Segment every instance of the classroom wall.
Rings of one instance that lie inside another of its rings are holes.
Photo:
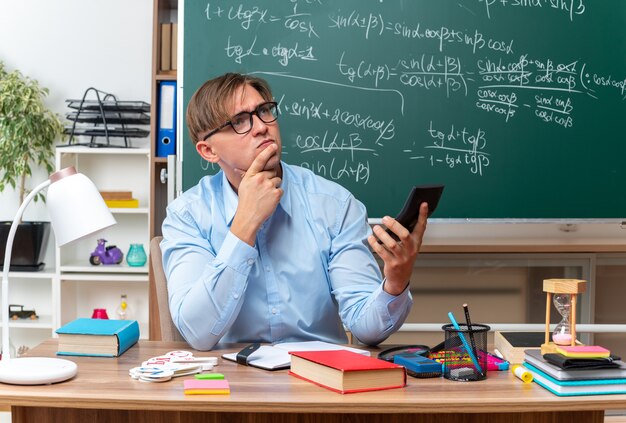
[[[51,90],[46,103],[54,111],[64,116],[67,111],[65,99],[81,98],[85,90],[90,87],[114,94],[120,100],[138,100],[150,102],[152,50],[152,0],[18,0],[0,0],[0,59],[9,71],[18,69],[25,75],[38,80],[42,86]],[[0,192],[0,220],[12,220],[19,205],[18,194],[11,190]],[[41,204],[32,204],[25,212],[25,220],[47,220],[47,212]],[[36,173],[30,183],[31,188],[46,179],[47,175],[41,171]]]

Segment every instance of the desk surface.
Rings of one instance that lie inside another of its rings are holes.
[[[409,378],[407,388],[341,395],[288,375],[286,370],[272,372],[239,365],[221,359],[217,371],[225,374],[231,385],[231,395],[206,395],[184,396],[182,380],[191,376],[175,378],[166,383],[151,383],[134,380],[128,376],[128,370],[147,359],[173,350],[189,348],[184,343],[141,341],[119,358],[68,357],[78,364],[78,375],[72,380],[51,386],[22,386],[0,385],[0,404],[22,407],[63,407],[79,409],[201,411],[242,413],[389,413],[504,413],[523,410],[527,412],[601,410],[626,408],[626,395],[607,395],[560,398],[535,384],[524,384],[509,372],[490,372],[486,381],[476,382],[454,382],[441,378],[421,379]],[[54,356],[57,340],[49,340],[32,350],[29,355]],[[217,356],[225,351],[212,351],[195,355]]]

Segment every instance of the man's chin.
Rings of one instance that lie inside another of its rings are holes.
[[[280,156],[276,155],[274,156],[272,156],[268,161],[265,167],[265,170],[270,170],[278,168],[276,167],[280,168]]]

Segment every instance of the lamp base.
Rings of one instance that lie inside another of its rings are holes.
[[[50,384],[64,381],[74,377],[77,373],[77,366],[74,362],[62,359],[45,357],[26,357],[0,361],[0,383],[20,385],[37,385]]]

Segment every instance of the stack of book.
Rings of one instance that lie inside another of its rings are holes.
[[[178,53],[177,49],[178,41],[178,27],[177,23],[168,23],[160,23],[160,54],[159,67],[160,71],[164,72],[177,71],[177,57]]]
[[[570,357],[560,354],[551,354],[550,361],[546,360],[539,350],[529,349],[525,351],[524,365],[533,375],[534,381],[556,395],[563,396],[597,395],[606,394],[626,394],[626,364],[617,357],[612,356],[606,357],[586,357],[579,359]]]
[[[138,200],[132,197],[132,191],[100,191],[100,193],[109,208],[138,208],[139,204]]]

